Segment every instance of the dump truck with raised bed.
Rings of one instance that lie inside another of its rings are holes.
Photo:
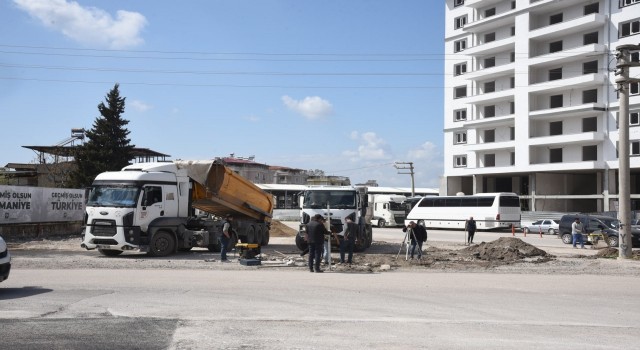
[[[85,227],[81,246],[89,250],[97,249],[102,255],[113,256],[129,250],[146,252],[152,256],[165,256],[178,251],[185,251],[197,247],[205,247],[212,251],[220,251],[219,237],[222,233],[223,218],[231,214],[234,218],[232,225],[234,231],[229,244],[231,249],[239,240],[244,243],[256,243],[263,246],[268,244],[273,204],[272,196],[226,166],[219,160],[202,161],[178,161],[159,163],[139,163],[127,166],[120,171],[106,172],[98,175],[91,186],[86,205]]]

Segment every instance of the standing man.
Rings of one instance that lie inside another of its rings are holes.
[[[473,243],[473,238],[477,228],[476,222],[472,216],[466,221],[465,226],[465,228],[468,233],[467,242],[468,245]]]
[[[307,241],[309,248],[309,257],[308,264],[310,271],[320,273],[324,271],[320,269],[320,265],[323,251],[324,236],[330,234],[324,225],[324,218],[321,214],[316,214],[307,225],[306,233],[307,237]]]
[[[409,225],[411,230],[411,247],[410,256],[413,260],[416,246],[419,248],[418,253],[418,259],[421,259],[422,255],[422,248],[423,242],[427,241],[427,232],[423,225],[418,225],[412,220]]]
[[[344,233],[344,237],[340,245],[340,263],[345,263],[345,251],[349,251],[348,252],[347,264],[352,264],[353,252],[355,244],[356,238],[359,232],[359,226],[353,222],[351,218],[347,217],[345,220],[346,225],[346,229]]]
[[[582,249],[586,249],[584,247],[584,242],[582,234],[583,230],[583,225],[580,221],[578,217],[576,217],[574,223],[572,224],[572,228],[573,248],[577,248],[575,244],[579,241]]]
[[[231,214],[227,214],[223,222],[222,235],[220,236],[221,252],[221,262],[230,262],[227,258],[227,248],[229,244],[231,237],[233,228],[232,227],[233,216]]]

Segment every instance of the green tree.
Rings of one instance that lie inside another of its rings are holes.
[[[125,128],[129,121],[121,117],[125,110],[125,98],[120,96],[118,83],[106,96],[106,105],[102,102],[97,106],[101,116],[95,119],[92,129],[86,132],[87,141],[76,149],[75,158],[76,169],[71,173],[71,186],[77,188],[81,188],[89,186],[98,174],[107,171],[116,171],[129,164],[134,157],[133,152],[134,145],[131,145],[128,136],[130,132]]]

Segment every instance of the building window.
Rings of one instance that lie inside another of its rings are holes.
[[[550,96],[550,108],[556,108],[563,107],[563,95],[552,95],[554,96]]]
[[[550,163],[561,163],[562,161],[562,148],[551,148],[553,149],[549,149]]]
[[[632,5],[640,3],[640,0],[620,0],[620,7],[623,7]]]
[[[597,60],[595,61],[584,62],[583,64],[583,74],[589,74],[598,73],[598,61]]]
[[[510,88],[514,89],[515,87],[515,77],[510,77]]]
[[[511,52],[510,55],[510,62],[515,62],[515,52]]]
[[[459,110],[454,110],[454,121],[463,121],[467,120],[467,110],[465,109],[461,109]]]
[[[636,82],[631,82],[629,85],[629,90],[631,95],[636,95],[640,93],[640,83]]]
[[[510,32],[511,36],[515,36],[516,34],[515,30],[515,26],[513,26],[512,25],[511,30]]]
[[[635,156],[640,155],[640,141],[632,141],[630,146],[630,153]]]
[[[467,39],[462,39],[454,42],[454,52],[459,52],[465,50],[467,45]]]
[[[596,145],[593,145],[589,146],[583,146],[582,149],[582,160],[585,161],[597,161],[597,147]]]
[[[515,126],[514,128],[513,126],[509,128],[510,130],[509,140],[515,140]]]
[[[454,0],[454,7],[458,7],[464,5],[464,0]]]
[[[563,122],[561,121],[557,121],[555,122],[550,122],[549,125],[549,135],[551,136],[562,135],[563,131]]]
[[[551,15],[549,18],[549,25],[551,25],[563,22],[563,13],[558,13],[560,14]]]
[[[454,156],[454,167],[466,167],[467,165],[467,159],[466,155],[457,155],[459,156]]]
[[[640,20],[636,20],[628,22],[624,23],[621,23],[619,27],[619,37],[624,37],[634,35],[640,33]]]
[[[467,72],[467,64],[466,62],[464,63],[456,64],[454,67],[454,75],[456,76],[461,75]]]
[[[466,144],[467,142],[467,136],[466,132],[458,132],[460,133],[455,133],[454,142],[454,144]]]
[[[496,8],[494,7],[495,8],[486,9],[484,13],[484,18],[494,16],[496,13]]]
[[[510,103],[510,114],[515,114],[515,103],[516,102],[512,101]]]
[[[629,125],[631,126],[635,126],[640,125],[640,112],[638,111],[631,111],[629,115]]]
[[[510,152],[510,165],[515,165],[515,152]]]
[[[488,118],[495,117],[495,105],[487,105],[489,106],[484,106],[484,112],[483,114],[484,118]]]
[[[467,96],[467,86],[460,86],[454,88],[454,98],[462,98]]]
[[[630,59],[631,62],[640,62],[640,52],[636,51],[637,52],[632,52],[630,56],[631,56]]]
[[[562,68],[555,68],[557,69],[553,69],[549,70],[548,79],[549,81],[558,80],[562,79]]]
[[[511,9],[516,9],[516,2],[515,0],[511,2]]]
[[[583,118],[582,123],[582,131],[585,132],[597,132],[597,117],[589,117],[587,118]]]
[[[492,81],[484,83],[484,93],[488,93],[495,92],[495,81]]]
[[[484,43],[488,43],[496,40],[495,32],[491,32],[493,33],[486,33],[484,36]]]
[[[496,66],[495,65],[495,57],[488,57],[483,60],[484,64],[484,68],[488,68]]]
[[[458,29],[462,28],[466,25],[467,21],[467,15],[463,15],[465,16],[461,16],[454,19],[454,29]]]
[[[551,42],[549,45],[549,52],[551,53],[558,52],[563,50],[563,42],[561,41],[557,41],[555,42]]]
[[[592,3],[594,4],[585,5],[584,8],[584,16],[595,13],[599,13],[599,3]]]
[[[484,133],[484,143],[488,143],[495,142],[495,129],[491,129],[489,130],[485,130]]]
[[[485,154],[484,157],[484,167],[495,167],[495,154]]]
[[[583,39],[583,45],[596,44],[598,43],[598,32],[594,32],[590,33],[584,34]]]
[[[592,89],[590,90],[586,90],[582,92],[582,95],[583,103],[597,103],[597,94],[598,90],[596,89]]]

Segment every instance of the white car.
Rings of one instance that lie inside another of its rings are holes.
[[[7,245],[3,238],[0,235],[0,282],[6,280],[9,276],[10,271],[11,267],[11,257],[7,247]]]
[[[559,231],[559,220],[546,219],[540,220],[534,222],[529,225],[524,226],[523,231],[526,233],[533,233],[533,234],[541,232],[544,234],[557,234]]]

